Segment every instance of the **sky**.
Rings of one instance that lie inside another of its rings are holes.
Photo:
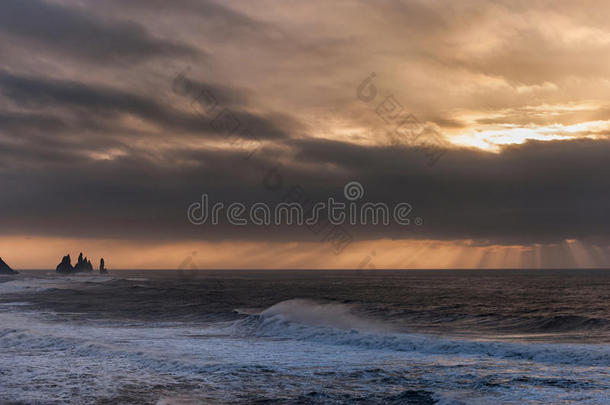
[[[53,269],[67,252],[76,257],[80,251],[111,268],[187,269],[200,268],[582,268],[610,266],[609,214],[610,122],[610,3],[599,1],[442,1],[323,1],[95,0],[2,0],[0,10],[0,256],[15,269]],[[344,198],[344,185],[358,181],[365,195],[357,202],[409,203],[411,224],[311,227],[282,224],[237,226],[227,223],[193,225],[186,210],[206,193],[213,202],[273,205],[302,196],[311,201]]]

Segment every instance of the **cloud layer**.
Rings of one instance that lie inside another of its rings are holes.
[[[538,1],[355,1],[251,4],[203,0],[151,1],[8,0],[0,3],[0,180],[0,234],[71,238],[117,238],[158,243],[250,241],[316,243],[320,236],[292,227],[195,227],[186,220],[186,207],[206,193],[217,201],[276,204],[299,186],[313,201],[342,196],[344,184],[355,179],[366,188],[366,201],[409,202],[424,223],[420,226],[350,227],[352,238],[365,243],[383,240],[468,240],[481,245],[531,246],[577,240],[606,249],[608,245],[610,124],[608,64],[610,60],[609,7],[598,2]],[[411,113],[427,130],[437,134],[445,154],[431,167],[420,146],[394,132],[401,119]],[[359,87],[368,76],[376,95],[371,102],[358,97]],[[282,179],[277,190],[267,187],[270,174]]]

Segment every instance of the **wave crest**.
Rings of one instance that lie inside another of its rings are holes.
[[[610,348],[606,345],[583,344],[533,343],[514,343],[440,338],[421,334],[395,332],[391,327],[381,322],[356,315],[350,305],[332,302],[322,303],[301,299],[284,301],[272,306],[258,315],[251,315],[237,322],[234,326],[260,337],[302,340],[334,345],[348,345],[360,349],[406,351],[414,351],[422,354],[476,356],[523,360],[545,363],[591,366],[605,366],[610,363]]]

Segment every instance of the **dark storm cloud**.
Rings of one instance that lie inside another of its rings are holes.
[[[18,132],[31,130],[44,131],[57,131],[65,128],[65,123],[57,117],[45,114],[27,113],[18,113],[0,112],[0,127],[3,131],[10,132]]]
[[[361,181],[366,191],[365,201],[393,204],[404,201],[413,205],[415,215],[424,218],[424,226],[350,227],[350,233],[361,239],[395,238],[474,239],[487,243],[539,243],[578,239],[605,238],[610,221],[607,208],[610,202],[610,180],[602,174],[610,171],[610,141],[535,142],[509,148],[499,155],[463,150],[451,150],[433,169],[427,166],[419,151],[402,148],[370,148],[329,141],[293,141],[295,154],[292,162],[277,168],[282,186],[274,191],[263,186],[273,164],[263,151],[249,160],[234,152],[176,150],[166,155],[168,160],[162,164],[135,155],[110,161],[76,162],[77,170],[57,167],[42,174],[30,171],[5,171],[4,176],[10,189],[17,190],[12,196],[3,195],[1,211],[6,232],[25,226],[32,232],[54,235],[86,236],[90,229],[97,229],[96,236],[163,239],[168,238],[254,240],[308,240],[315,236],[298,227],[232,227],[227,225],[195,227],[186,221],[185,212],[187,206],[206,192],[213,201],[252,203],[257,202],[278,203],[298,185],[315,201],[323,201],[330,197],[342,199],[344,184],[352,180]],[[186,160],[197,165],[170,164]]]
[[[166,130],[177,131],[183,134],[204,135],[212,137],[222,136],[210,124],[211,118],[205,117],[194,107],[185,112],[175,109],[171,104],[157,100],[149,96],[136,94],[123,90],[71,81],[50,79],[37,77],[23,77],[0,71],[0,92],[20,107],[32,109],[63,109],[74,113],[85,114],[91,119],[95,117],[101,120],[117,119],[122,114],[131,114],[140,118],[146,122],[151,122]],[[248,132],[241,132],[235,135],[249,138],[266,139],[282,138],[290,136],[283,128],[283,126],[295,131],[298,127],[297,122],[282,114],[271,114],[267,117],[255,114],[242,110],[244,101],[238,91],[194,81],[190,81],[193,92],[180,101],[192,103],[197,95],[197,89],[209,89],[217,98],[219,111],[227,105],[232,105],[231,116],[248,128]],[[21,125],[31,125],[26,121]]]
[[[222,28],[221,35],[232,34],[245,31],[256,35],[260,35],[261,31],[265,31],[266,26],[263,22],[258,21],[221,4],[212,1],[204,0],[175,0],[171,1],[159,0],[132,0],[128,2],[120,0],[100,0],[97,7],[109,7],[114,10],[130,10],[140,12],[146,12],[182,14],[187,14],[199,16],[213,22],[215,28]]]
[[[76,161],[86,161],[91,159],[83,152],[115,148],[126,150],[131,149],[122,136],[118,136],[113,133],[118,128],[104,121],[94,120],[90,117],[82,116],[73,117],[32,112],[6,112],[0,113],[0,168],[16,168],[37,167],[41,169],[50,164],[68,165]],[[133,131],[132,135],[138,135]]]
[[[415,151],[391,149],[376,149],[354,146],[345,146],[335,142],[302,142],[299,146],[298,158],[319,165],[331,165],[341,167],[370,188],[371,194],[381,201],[410,201],[419,214],[427,220],[424,233],[432,237],[445,238],[472,237],[512,243],[520,241],[557,241],[567,238],[582,238],[593,235],[604,236],[610,224],[610,215],[606,208],[610,200],[610,180],[604,175],[610,167],[607,157],[610,152],[610,142],[581,140],[569,142],[531,142],[521,146],[508,147],[497,155],[467,150],[449,151],[434,169],[423,170],[425,159]]]
[[[45,50],[54,50],[70,56],[87,59],[99,63],[134,62],[156,56],[178,56],[195,55],[201,52],[184,45],[153,37],[141,26],[133,22],[123,22],[119,20],[102,20],[83,9],[66,7],[39,0],[3,0],[0,4],[0,32],[28,41]]]

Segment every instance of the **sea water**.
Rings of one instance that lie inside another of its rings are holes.
[[[108,275],[62,275],[41,271],[26,271],[17,276],[0,277],[0,404],[198,404],[253,403],[276,404],[544,404],[555,403],[610,404],[610,272],[581,270],[545,271],[434,271],[116,271]]]

